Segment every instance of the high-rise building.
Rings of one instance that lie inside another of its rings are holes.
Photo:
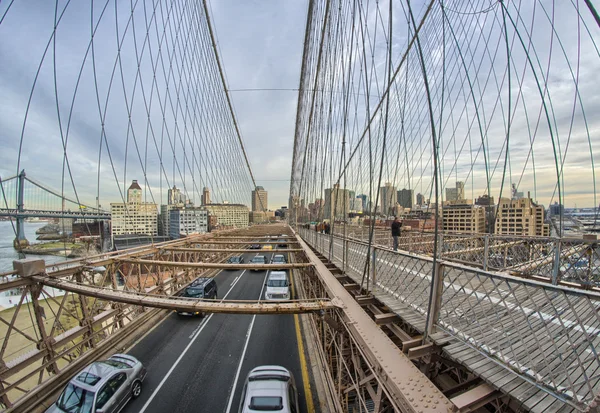
[[[553,216],[560,216],[563,212],[564,214],[564,207],[563,205],[558,203],[558,202],[553,203],[555,204],[550,205],[549,210],[550,215]]]
[[[134,179],[127,192],[127,203],[111,203],[111,236],[129,234],[142,234],[154,236],[158,235],[158,210],[156,204],[142,202],[142,190],[137,181]]]
[[[218,225],[229,227],[247,227],[249,222],[249,211],[247,205],[235,204],[211,204],[203,206],[206,211],[207,210],[210,216],[216,216]]]
[[[268,194],[266,190],[261,186],[257,186],[252,192],[252,211],[266,211],[268,208]]]
[[[350,202],[349,209],[350,207],[350,212],[355,213],[362,213],[363,209],[362,198],[358,197],[352,197],[350,198]]]
[[[402,189],[397,192],[397,201],[402,207],[412,209],[413,207],[414,194],[414,190],[408,189]]]
[[[465,182],[457,181],[455,185],[455,188],[446,188],[446,201],[458,201],[463,200],[465,199],[464,188],[464,183]]]
[[[364,212],[368,212],[370,209],[368,203],[369,205],[369,198],[367,195],[363,194],[359,195],[356,197],[359,198],[362,200],[362,211]]]
[[[385,183],[384,187],[380,187],[380,196],[379,209],[383,215],[387,216],[393,214],[393,209],[395,206],[397,199],[397,191],[395,187],[390,183]]]
[[[196,207],[178,207],[170,210],[170,215],[169,236],[173,239],[179,238],[183,235],[188,235],[196,233],[204,233],[208,231],[208,213],[205,209]]]
[[[186,202],[186,196],[175,186],[173,186],[173,188],[168,190],[168,205],[185,204]]]
[[[475,200],[475,205],[477,205],[485,208],[486,214],[486,232],[493,233],[494,231],[495,214],[496,208],[494,201],[494,197],[490,197],[486,193]]]
[[[419,206],[423,206],[425,203],[425,196],[420,193],[419,192],[416,196],[416,204]]]
[[[539,236],[549,236],[549,225],[545,223],[545,214],[544,207],[533,202],[528,194],[527,198],[515,199],[501,198],[499,203],[497,217],[495,224],[495,230],[496,234],[507,235]]]
[[[349,199],[349,191],[344,189],[339,188],[338,183],[332,188],[325,189],[324,219],[332,220],[333,218],[338,219],[345,219],[350,210]]]
[[[207,205],[211,204],[210,191],[208,187],[204,187],[201,199],[201,205]]]
[[[485,219],[485,208],[477,205],[459,204],[445,205],[442,210],[442,227],[444,232],[457,232],[471,234],[486,232]]]

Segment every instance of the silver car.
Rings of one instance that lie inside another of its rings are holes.
[[[277,411],[283,413],[299,413],[298,394],[292,373],[284,367],[272,365],[266,365],[254,368],[248,375],[244,386],[239,409],[239,413],[248,413],[258,411]]]
[[[73,413],[109,413],[121,411],[130,399],[138,397],[142,390],[142,383],[146,375],[146,371],[141,362],[132,356],[124,354],[115,354],[107,360],[94,362],[86,367],[70,380],[56,402],[45,413],[58,413],[62,412]]]

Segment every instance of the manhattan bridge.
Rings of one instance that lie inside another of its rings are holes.
[[[136,356],[148,370],[141,395],[123,408],[124,412],[237,412],[246,375],[257,365],[285,365],[295,376],[300,412],[600,412],[600,248],[595,234],[598,205],[595,165],[599,161],[600,101],[596,79],[600,71],[600,17],[594,0],[306,0],[299,27],[304,31],[298,49],[299,76],[292,88],[297,100],[290,168],[280,171],[273,180],[289,180],[288,208],[282,221],[217,226],[211,231],[168,240],[150,232],[148,243],[60,260],[20,259],[0,275],[0,293],[12,297],[11,305],[0,309],[0,408],[7,412],[46,411],[72,377],[88,364],[119,352]],[[0,3],[0,213],[16,249],[26,252],[25,220],[36,218],[74,220],[91,236],[93,227],[110,234],[123,221],[139,219],[139,208],[166,204],[167,190],[177,186],[186,200],[207,206],[250,205],[262,164],[251,157],[227,74],[237,67],[225,65],[219,44],[228,33],[215,24],[213,10],[225,5],[209,0],[70,0],[40,1],[7,0]],[[291,284],[291,300],[267,301],[263,291],[270,271],[287,270]],[[199,277],[213,277],[219,290],[214,299],[185,298],[179,293]],[[587,206],[591,217],[578,233],[566,209]],[[392,246],[390,223],[397,214],[403,223],[397,251]],[[286,255],[286,264],[270,264],[273,254]],[[204,317],[179,317],[174,310],[201,313]],[[131,188],[141,202],[127,202]],[[266,256],[265,263],[250,262],[258,254]],[[272,141],[259,150],[270,154]],[[275,74],[281,61],[269,66]],[[118,204],[125,210],[117,220]]]

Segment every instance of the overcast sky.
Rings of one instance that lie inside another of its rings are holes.
[[[219,114],[214,99],[221,87],[218,77],[209,80],[205,71],[190,64],[214,65],[206,35],[198,25],[202,18],[202,2],[160,0],[136,2],[133,14],[130,1],[112,0],[80,1],[17,0],[0,3],[0,177],[7,178],[24,168],[29,176],[60,191],[64,181],[66,195],[75,197],[68,171],[63,172],[63,152],[61,136],[68,136],[68,161],[78,195],[83,203],[94,204],[97,194],[102,207],[121,200],[132,179],[140,180],[146,201],[166,203],[166,189],[173,185],[184,188],[197,203],[203,186],[210,185],[214,200],[250,203],[251,186],[232,126],[224,131],[218,128],[231,123],[221,104]],[[213,0],[209,3],[222,61],[240,129],[257,185],[263,186],[269,192],[269,207],[274,210],[288,203],[297,101],[308,0]],[[537,58],[544,62],[555,29],[562,43],[553,38],[552,68],[548,77],[554,118],[561,132],[563,153],[569,148],[565,167],[566,207],[593,205],[592,159],[597,170],[600,164],[596,143],[600,124],[596,116],[599,106],[595,75],[600,69],[600,55],[596,46],[599,30],[587,12],[588,27],[579,25],[571,2],[547,2],[548,9],[558,16],[553,29],[539,7],[536,13]],[[456,156],[450,141],[448,155],[443,161],[444,185],[453,186],[455,180],[466,180],[468,195],[479,196],[484,187],[483,176],[464,151]],[[536,143],[537,198],[546,205],[551,201],[555,180],[552,144],[541,128]],[[514,121],[510,160],[516,175],[524,170],[520,191],[534,190],[528,170],[518,164],[527,156],[530,142],[521,111]],[[502,165],[503,117],[496,113],[492,128],[491,165]],[[398,26],[401,34],[394,39],[394,62],[398,62],[405,48],[405,30]],[[573,75],[579,76],[579,91],[587,114],[585,131],[573,81]],[[529,77],[521,91],[534,104],[539,93]],[[426,192],[430,173],[426,171],[414,190]],[[463,17],[472,24],[493,14],[481,12],[477,18]],[[89,48],[92,25],[94,29],[93,67]],[[426,139],[427,132],[414,132],[414,139]],[[430,45],[428,55],[440,54],[435,45]],[[527,11],[528,3],[509,3]],[[53,38],[55,10],[59,28]],[[396,185],[405,185],[405,177],[399,175]],[[468,134],[459,128],[457,141]],[[422,13],[422,1],[413,2]],[[481,70],[482,82],[490,70]],[[538,107],[532,107],[532,117],[539,113]],[[416,123],[427,130],[427,121]],[[36,86],[28,104],[33,82]],[[492,107],[496,99],[485,100]],[[422,156],[418,151],[408,157]],[[515,11],[515,17],[527,14]]]
[[[221,51],[221,59],[225,68],[230,89],[298,89],[307,10],[307,0],[283,1],[279,0],[253,1],[222,0],[210,2]],[[270,209],[275,209],[287,204],[289,191],[297,101],[297,91],[268,91],[238,92],[232,91],[231,95],[257,183],[268,191]]]
[[[206,72],[187,70],[194,60],[214,65],[206,34],[197,22],[203,21],[202,2],[135,2],[134,14],[128,1],[34,1],[1,2],[0,10],[0,68],[0,177],[6,179],[24,168],[30,177],[60,191],[65,180],[65,194],[75,197],[68,171],[63,174],[63,153],[61,137],[68,136],[67,154],[78,195],[82,202],[93,205],[97,193],[103,206],[120,201],[132,179],[138,179],[144,188],[146,201],[166,203],[166,189],[174,184],[185,189],[198,202],[203,185],[210,186],[213,200],[250,203],[251,185],[232,126],[227,133],[215,126],[200,132],[206,124],[224,119],[223,124],[232,124],[226,118],[207,112],[214,109],[214,102],[197,109],[193,116],[184,111],[212,91],[204,89],[206,84],[222,88],[216,76],[211,83],[205,79]],[[307,1],[248,1],[209,1],[222,61],[242,135],[256,182],[269,192],[269,208],[274,209],[287,204],[298,91],[234,91],[241,89],[298,89],[307,7]],[[195,135],[198,140],[182,149],[186,134]],[[95,28],[93,56],[90,47],[91,20]],[[226,144],[214,137],[229,133]],[[52,37],[55,17],[59,21],[56,36]],[[192,37],[199,34],[204,46]],[[194,153],[204,158],[194,161]],[[27,110],[33,83],[35,87]],[[57,105],[62,123],[58,122]]]

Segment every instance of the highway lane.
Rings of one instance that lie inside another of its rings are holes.
[[[183,317],[172,314],[135,345],[129,352],[140,359],[149,370],[141,397],[128,404],[124,412],[225,412],[230,405],[230,412],[237,412],[239,405],[239,397],[246,376],[250,369],[260,364],[278,364],[287,367],[294,373],[301,400],[301,406],[305,406],[303,385],[293,315],[265,316],[214,314],[201,318]],[[262,294],[267,272],[221,271],[216,277],[220,299],[227,295],[227,299],[258,299]],[[258,253],[266,256],[270,259],[274,251],[250,251],[244,255],[246,262]]]

